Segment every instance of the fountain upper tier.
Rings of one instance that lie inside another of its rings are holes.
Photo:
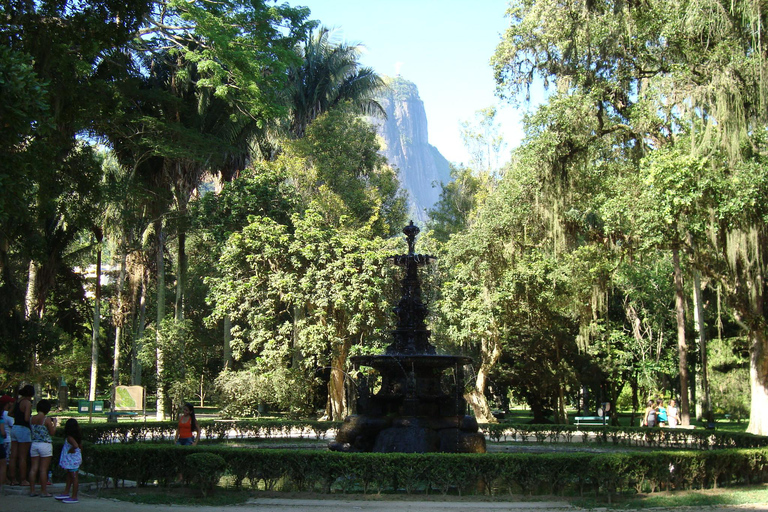
[[[436,354],[435,347],[428,341],[431,333],[426,327],[427,308],[422,301],[422,296],[420,282],[418,275],[418,267],[432,263],[437,259],[433,256],[414,253],[415,238],[421,230],[411,222],[403,229],[408,245],[408,253],[403,255],[397,255],[390,258],[393,263],[405,269],[404,276],[401,282],[401,298],[393,311],[398,319],[397,328],[392,331],[393,337],[393,343],[388,346],[385,351],[386,355],[407,354]]]

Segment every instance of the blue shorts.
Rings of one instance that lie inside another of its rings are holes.
[[[194,441],[194,438],[190,437],[191,438],[178,438],[177,442],[175,443],[178,445],[186,446],[187,445],[192,445]]]
[[[32,443],[31,432],[30,428],[23,426],[18,425],[14,425],[11,430],[11,437],[12,441],[16,441],[18,443]]]

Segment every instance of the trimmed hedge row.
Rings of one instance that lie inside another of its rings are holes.
[[[606,443],[623,446],[642,446],[649,447],[707,449],[768,447],[768,437],[756,436],[751,434],[709,430],[656,428],[550,425],[508,424],[481,424],[482,430],[490,441],[572,442],[576,434],[587,433],[581,437],[583,442]],[[199,424],[204,438],[219,440],[236,438],[270,439],[285,437],[300,438],[314,436],[322,439],[334,435],[340,426],[341,422],[274,420],[244,420],[230,421],[200,420]],[[133,422],[80,424],[84,440],[96,443],[130,442],[174,439],[176,422]],[[59,427],[58,435],[63,435],[63,427]]]
[[[345,453],[305,450],[271,450],[208,446],[185,447],[151,443],[89,445],[84,451],[84,470],[114,480],[132,480],[141,485],[153,482],[168,484],[180,473],[190,474],[188,455],[196,453],[219,455],[225,462],[224,472],[238,487],[246,484],[258,489],[308,491],[323,493],[404,491],[408,493],[448,492],[498,494],[581,494],[586,491],[609,496],[626,491],[651,492],[661,488],[672,489],[713,488],[724,485],[768,482],[768,449],[733,449],[698,451],[670,451],[607,453],[564,453],[542,454],[514,453],[460,454]]]
[[[273,420],[242,420],[232,421],[210,420],[199,420],[199,424],[203,438],[219,440],[244,438],[261,439],[272,439],[282,437],[304,438],[312,435],[322,439],[336,432],[340,426],[340,422]],[[95,443],[129,443],[143,441],[157,441],[174,439],[178,422],[158,422],[79,423],[84,440]],[[57,428],[57,435],[63,436],[63,426]]]
[[[629,427],[554,425],[500,424],[481,425],[488,439],[496,442],[505,441],[572,442],[577,433],[588,434],[581,437],[583,442],[609,443],[622,446],[644,446],[649,447],[708,449],[713,448],[751,448],[768,447],[768,437],[750,434],[721,431],[677,428],[651,428]]]

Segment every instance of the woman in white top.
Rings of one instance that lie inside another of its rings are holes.
[[[679,411],[676,405],[676,401],[673,399],[671,399],[668,408],[667,406],[667,410],[668,426],[671,428],[675,428],[679,423]]]

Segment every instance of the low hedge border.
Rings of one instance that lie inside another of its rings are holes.
[[[575,435],[582,434],[582,442],[608,443],[623,446],[638,446],[680,449],[685,448],[698,449],[751,448],[768,447],[768,437],[749,434],[701,429],[673,428],[653,428],[596,426],[550,425],[506,424],[482,424],[483,430],[489,440],[497,442],[505,441],[566,442],[572,442]]]
[[[310,450],[271,450],[208,446],[186,447],[152,443],[90,445],[84,451],[84,469],[111,481],[132,480],[141,485],[156,482],[167,486],[178,474],[190,472],[184,465],[192,453],[206,453],[220,456],[225,462],[224,474],[230,477],[237,488],[246,484],[256,489],[306,491],[323,493],[368,492],[445,493],[474,494],[543,494],[582,495],[585,491],[609,497],[617,493],[655,491],[661,489],[699,489],[738,484],[768,483],[768,449],[732,449],[697,451],[653,451],[610,453],[565,453],[543,454],[515,453],[459,454],[345,453]]]
[[[199,420],[198,424],[205,439],[219,440],[248,438],[253,439],[274,439],[282,437],[302,438],[312,436],[322,439],[335,434],[342,422],[274,420]],[[95,443],[130,443],[142,441],[158,441],[174,439],[178,422],[129,422],[125,421],[117,423],[79,423],[84,440]],[[63,437],[63,427],[59,427],[56,434]]]
[[[708,430],[656,428],[558,425],[502,424],[481,424],[481,429],[490,441],[497,442],[508,441],[539,442],[572,442],[577,434],[586,434],[581,437],[583,442],[635,447],[652,447],[678,449],[768,448],[768,437],[758,436],[750,434]],[[274,439],[284,437],[302,438],[312,436],[322,439],[335,435],[342,422],[278,420],[239,420],[235,421],[201,420],[199,424],[204,438],[218,440],[246,438],[257,439]],[[95,443],[104,443],[170,440],[174,438],[177,423],[168,422],[81,423],[81,430],[85,440]],[[63,435],[63,427],[59,427],[58,435]]]

